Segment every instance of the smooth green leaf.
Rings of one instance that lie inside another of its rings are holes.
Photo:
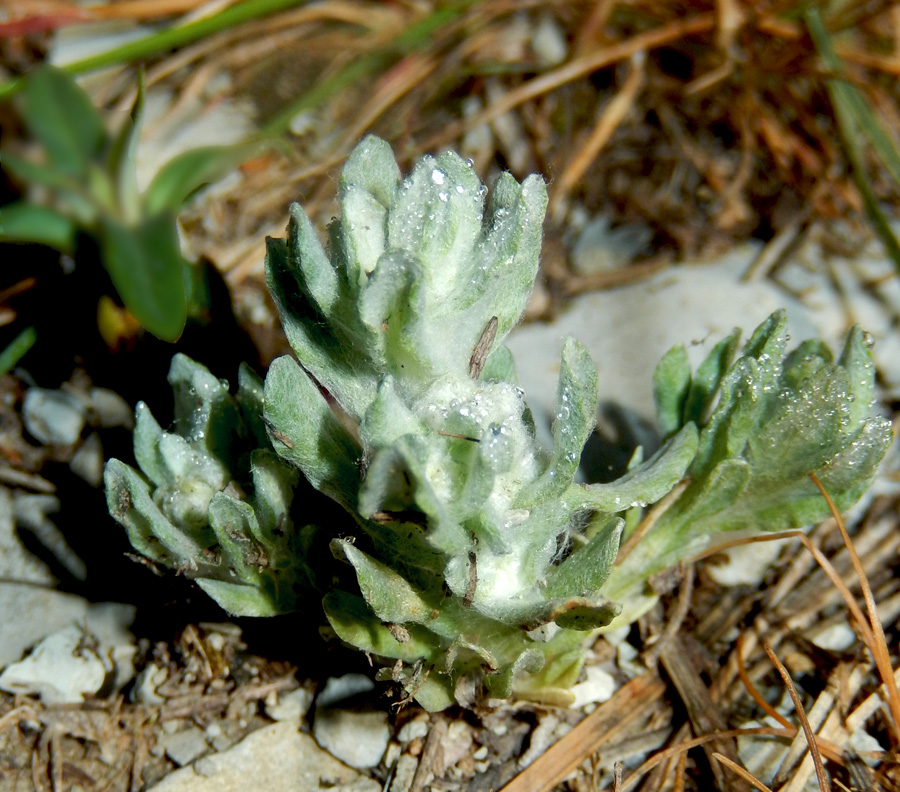
[[[0,376],[4,375],[14,368],[21,359],[31,348],[37,340],[37,335],[34,327],[27,327],[18,334],[0,353]]]
[[[182,272],[185,263],[181,255],[174,217],[162,214],[145,219],[139,226],[131,228],[110,217],[101,217],[97,225],[102,261],[126,307],[147,330],[163,340],[174,341],[180,336],[185,324],[187,313]]]
[[[0,210],[0,236],[4,241],[26,242],[46,245],[64,253],[73,254],[76,228],[72,219],[56,210],[22,201],[5,205]]]
[[[107,158],[107,170],[116,184],[116,191],[120,204],[120,217],[129,223],[137,223],[140,217],[140,197],[138,191],[136,175],[136,153],[142,124],[145,95],[144,74],[142,67],[138,71],[138,85],[135,100],[130,113],[130,117],[123,122],[112,142]]]
[[[260,151],[260,143],[244,143],[240,144],[198,147],[177,155],[163,165],[154,177],[142,196],[144,212],[149,215],[160,213],[177,213],[186,200],[200,187],[220,179],[232,172],[240,164]]]
[[[40,185],[56,190],[73,194],[84,198],[86,194],[82,179],[64,172],[52,166],[39,164],[4,150],[0,153],[0,157],[4,170],[18,179],[25,184]]]
[[[106,134],[102,118],[86,94],[65,71],[49,64],[42,64],[26,75],[24,91],[24,118],[29,131],[45,147],[50,165],[62,172],[72,175],[85,175],[89,165],[101,152],[106,142]]]

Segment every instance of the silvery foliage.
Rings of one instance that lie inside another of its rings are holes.
[[[176,355],[170,376],[177,406],[173,431],[163,431],[140,405],[134,443],[140,473],[114,459],[106,469],[109,506],[143,556],[190,575],[231,614],[266,615],[307,607],[317,590],[334,633],[390,666],[383,672],[430,710],[510,694],[564,704],[580,671],[587,638],[622,611],[612,595],[644,602],[647,577],[709,545],[721,531],[778,529],[806,524],[826,513],[806,474],[815,471],[844,507],[865,491],[890,438],[888,422],[869,417],[874,372],[862,332],[853,331],[837,364],[821,344],[806,344],[785,358],[784,315],[776,314],[757,330],[735,361],[738,333],[721,342],[693,375],[681,346],[666,355],[654,378],[664,445],[646,462],[637,453],[627,473],[616,482],[586,486],[573,482],[585,441],[594,429],[598,373],[583,345],[570,337],[562,350],[552,449],[537,447],[533,424],[503,339],[521,317],[537,273],[546,194],[542,179],[499,176],[489,196],[468,163],[453,153],[423,157],[404,179],[386,142],[369,136],[353,151],[340,177],[341,216],[330,224],[326,250],[300,206],[292,205],[286,239],[268,239],[267,280],[295,355],[275,359],[263,384],[242,368],[236,397],[198,364]],[[621,564],[614,567],[626,516],[665,495],[687,474],[687,490]],[[309,527],[309,498],[295,496],[305,481],[345,508],[345,520]],[[324,537],[337,564],[338,574],[323,574],[311,548]]]

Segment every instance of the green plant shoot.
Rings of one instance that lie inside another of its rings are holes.
[[[774,314],[739,351],[738,332],[718,344],[694,373],[682,347],[667,354],[654,377],[663,445],[612,483],[585,486],[574,482],[584,444],[593,430],[598,397],[596,368],[583,345],[570,337],[562,349],[552,448],[541,448],[504,339],[522,315],[537,273],[547,191],[541,178],[500,175],[489,194],[469,165],[454,153],[423,157],[404,178],[387,143],[369,136],[353,151],[340,177],[341,215],[329,225],[326,247],[300,206],[293,205],[285,239],[268,240],[267,281],[295,355],[275,359],[263,383],[244,367],[234,395],[198,363],[176,356],[170,374],[176,401],[176,425],[163,431],[144,404],[138,407],[135,452],[140,472],[114,459],[105,470],[109,506],[138,551],[156,563],[188,574],[231,614],[263,615],[320,608],[340,640],[382,660],[390,677],[429,710],[511,696],[565,704],[583,663],[585,647],[598,628],[636,616],[649,600],[648,577],[736,532],[800,527],[826,515],[826,504],[814,496],[808,474],[815,471],[843,508],[856,501],[870,482],[891,438],[889,422],[871,415],[873,369],[864,333],[853,329],[837,362],[822,344],[809,342],[787,355],[783,314]],[[690,482],[681,497],[622,564],[615,566],[627,511],[657,502],[686,477]],[[312,523],[310,486],[326,496],[344,515]],[[331,568],[318,552],[330,552]]]

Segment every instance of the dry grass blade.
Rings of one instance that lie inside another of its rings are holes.
[[[739,634],[737,639],[736,656],[738,674],[745,688],[758,706],[768,715],[787,728],[793,727],[790,721],[774,709],[762,696],[756,688],[749,676],[747,672],[743,657],[743,634]]]
[[[714,14],[700,14],[690,18],[673,22],[660,28],[643,33],[621,42],[576,59],[559,68],[531,80],[509,91],[472,118],[452,125],[441,133],[440,140],[444,141],[462,134],[465,130],[493,121],[505,113],[528,101],[608,66],[625,60],[639,52],[659,48],[690,35],[706,32],[713,28],[715,23]],[[428,147],[434,143],[430,141]]]
[[[690,565],[684,568],[684,577],[680,586],[674,608],[667,613],[666,626],[656,643],[644,654],[644,663],[649,667],[653,667],[672,641],[676,640],[679,631],[690,609],[694,583],[695,571],[694,567]]]
[[[892,726],[895,745],[900,744],[900,695],[891,664],[890,656],[882,624],[878,615],[873,594],[864,569],[847,531],[845,524],[832,499],[814,473],[809,475],[824,497],[835,519],[859,580],[869,618],[871,640],[869,647],[885,687],[892,719]]]
[[[816,561],[839,591],[860,631],[867,645],[871,647],[875,643],[873,634],[868,622],[858,604],[847,586],[828,559],[810,540],[806,534],[798,530],[792,530],[772,534],[761,537],[756,537],[734,540],[709,549],[689,559],[685,563],[692,563],[731,547],[763,541],[773,541],[779,539],[794,537],[800,540],[813,556]]]
[[[632,680],[616,692],[614,696],[579,723],[567,734],[503,788],[501,792],[548,792],[603,745],[612,741],[617,733],[622,731],[642,716],[662,695],[666,688],[665,684],[656,677],[646,674]]]
[[[576,153],[556,183],[551,193],[551,204],[556,212],[562,212],[566,203],[566,197],[576,183],[580,180],[631,109],[644,83],[645,73],[644,67],[645,53],[639,52],[632,57],[632,67],[619,92],[599,113],[597,123],[585,142]]]
[[[816,740],[816,736],[810,725],[798,693],[787,670],[774,653],[768,643],[763,642],[763,648],[783,679],[790,695],[808,742],[811,755],[814,763],[817,779],[822,792],[831,792],[832,788],[830,780],[825,770]]]
[[[724,719],[714,703],[708,689],[690,660],[691,654],[681,636],[673,636],[659,658],[671,679],[685,707],[695,733],[716,735],[715,740],[703,746],[708,757],[716,787],[724,792],[747,789],[743,783],[730,783],[726,778],[721,768],[711,757],[714,752],[724,753],[733,760],[737,760],[737,750],[733,740],[718,736],[727,729]]]
[[[684,792],[688,754],[686,751],[679,754],[676,769],[675,782],[674,784],[675,792]]]
[[[680,756],[693,748],[700,747],[712,741],[723,738],[731,738],[743,736],[772,736],[793,739],[797,733],[796,727],[788,729],[769,727],[733,729],[706,735],[682,742],[656,754],[648,759],[633,772],[622,784],[621,792],[626,792],[634,787],[643,776],[658,765],[668,761],[675,756]],[[840,749],[834,745],[828,745],[829,751],[836,756],[840,756]],[[823,742],[819,741],[820,747]]]
[[[448,726],[446,719],[438,718],[429,731],[413,780],[409,788],[409,792],[420,792],[425,786],[428,775],[432,772],[442,750],[442,741],[446,735]]]
[[[733,771],[746,781],[756,787],[761,792],[773,792],[770,788],[738,764],[716,751],[713,755],[715,759]]]

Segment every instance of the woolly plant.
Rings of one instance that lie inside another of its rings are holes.
[[[737,355],[738,333],[719,344],[693,375],[681,346],[666,355],[654,378],[664,443],[646,462],[638,451],[625,475],[612,483],[585,485],[574,482],[583,447],[594,427],[598,396],[597,369],[582,344],[570,337],[562,349],[552,448],[541,448],[504,339],[521,317],[537,273],[547,190],[535,175],[520,183],[503,173],[488,194],[469,164],[453,153],[423,157],[404,179],[386,142],[369,136],[353,151],[340,176],[341,215],[328,228],[326,247],[299,205],[292,205],[286,239],[268,239],[267,280],[295,355],[275,359],[263,383],[243,368],[235,397],[199,364],[176,356],[170,376],[177,400],[173,430],[163,431],[140,405],[134,447],[141,473],[114,459],[105,472],[110,510],[145,557],[190,575],[232,615],[266,615],[321,605],[336,636],[384,662],[384,672],[428,709],[512,695],[566,704],[593,631],[647,606],[647,578],[736,530],[771,530],[804,525],[826,514],[807,476],[815,471],[843,507],[857,500],[872,479],[891,436],[886,420],[870,417],[873,371],[864,335],[855,329],[836,363],[822,344],[809,343],[785,357],[784,315],[771,316]],[[687,475],[690,482],[681,497],[620,565],[615,564],[627,514],[659,500]],[[310,485],[344,508],[344,518],[318,519],[306,488]],[[324,542],[337,562],[333,571],[314,552]]]

